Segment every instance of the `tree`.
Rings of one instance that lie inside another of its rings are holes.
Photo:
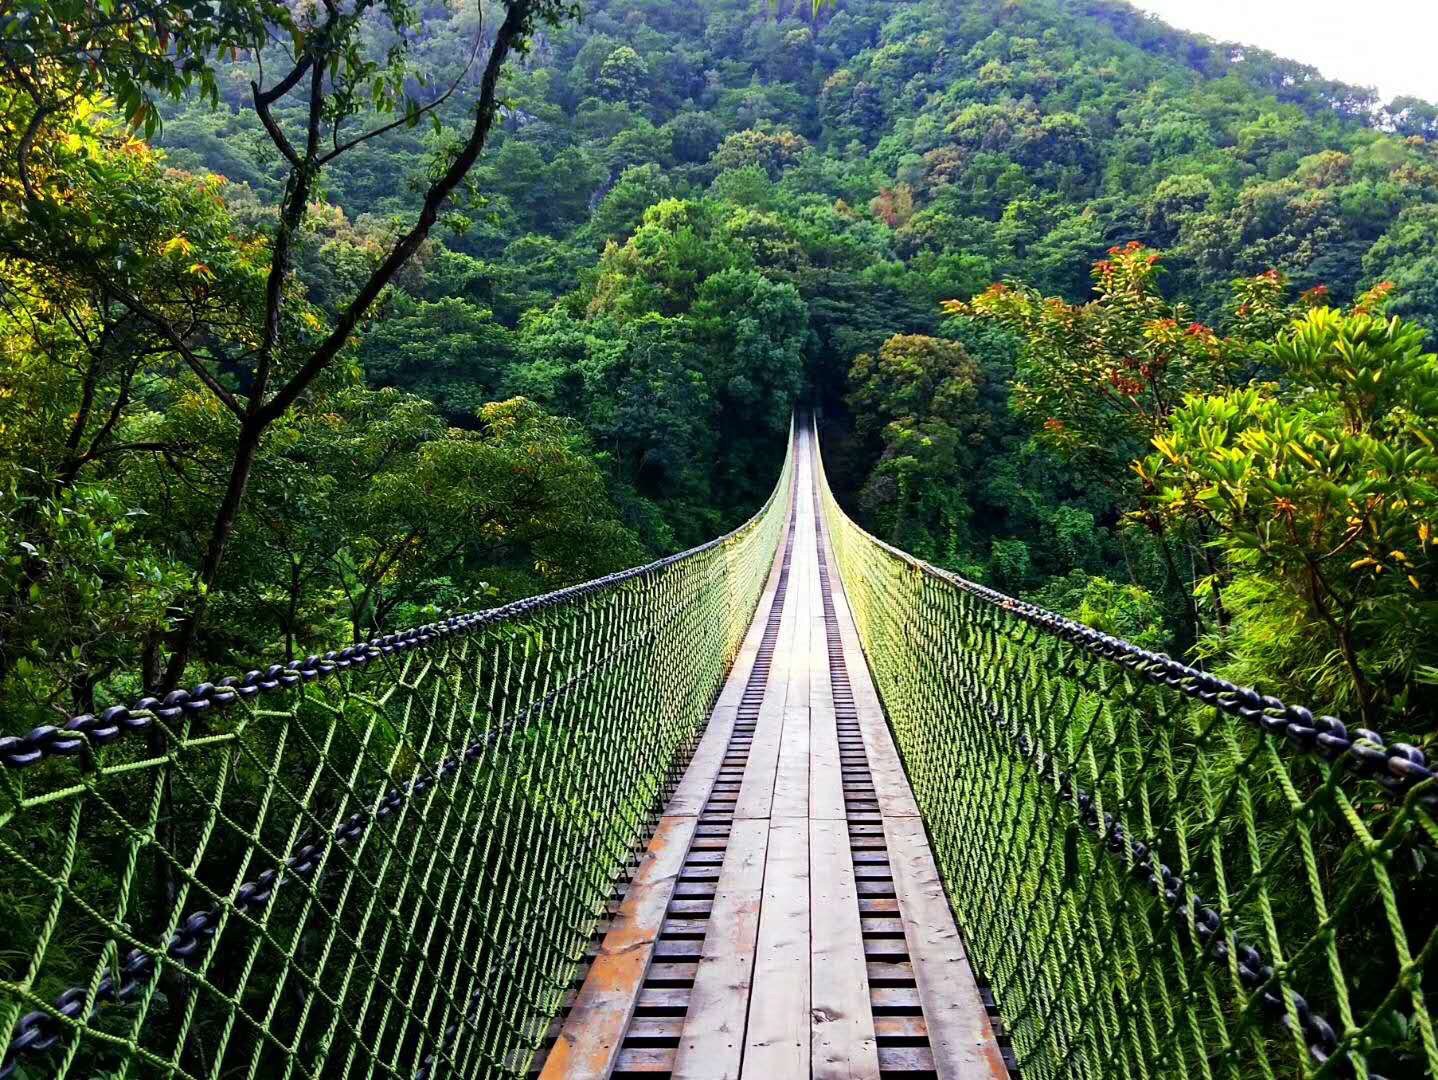
[[[376,323],[365,336],[358,354],[372,383],[381,386],[396,386],[427,398],[452,417],[472,417],[482,405],[494,398],[515,355],[509,331],[495,321],[492,312],[455,297],[434,301],[414,300],[398,295],[384,319]]]
[[[723,129],[718,119],[708,113],[691,111],[678,114],[665,124],[663,129],[670,137],[673,155],[680,163],[697,164],[708,160],[724,137]]]
[[[1015,408],[1042,425],[1043,437],[1106,484],[1123,485],[1125,465],[1165,427],[1168,417],[1188,390],[1229,385],[1236,375],[1237,354],[1213,330],[1193,320],[1185,307],[1167,302],[1156,286],[1162,256],[1136,243],[1113,250],[1093,267],[1097,298],[1080,307],[1024,287],[996,285],[969,303],[949,302],[944,306],[951,315],[969,315],[991,320],[1019,335],[1026,342],[1014,385]]]
[[[1363,259],[1363,270],[1369,283],[1388,281],[1394,285],[1387,310],[1426,327],[1431,332],[1438,332],[1438,206],[1424,204],[1409,208],[1399,215],[1392,227],[1368,250]]]
[[[1423,352],[1421,328],[1377,313],[1384,290],[1379,289],[1349,312],[1318,306],[1283,334],[1267,350],[1285,382],[1187,397],[1140,467],[1148,504],[1167,518],[1197,518],[1206,523],[1238,584],[1225,590],[1226,603],[1239,609],[1239,630],[1221,642],[1241,670],[1263,670],[1356,713],[1369,727],[1387,723],[1386,714],[1424,715],[1417,673],[1435,660],[1435,623],[1430,598],[1438,587],[1438,563],[1430,544],[1438,524],[1438,357]],[[1286,658],[1272,646],[1281,643],[1292,649]]]
[[[1384,108],[1395,131],[1405,136],[1432,137],[1438,134],[1438,105],[1412,96],[1398,96]]]
[[[638,228],[649,208],[672,197],[674,193],[673,186],[664,171],[656,164],[645,164],[627,168],[595,209],[590,219],[589,228],[597,240],[622,242],[627,241]]]
[[[151,503],[127,477],[148,457],[175,464],[198,450],[187,438],[171,438],[148,423],[156,401],[189,394],[219,405],[197,373],[177,354],[166,331],[174,324],[203,328],[244,321],[259,309],[263,288],[262,249],[251,240],[236,240],[238,227],[223,205],[221,178],[169,174],[158,155],[83,104],[64,117],[57,112],[45,123],[66,134],[58,145],[46,144],[24,167],[33,195],[0,203],[0,332],[7,342],[7,367],[0,379],[0,470],[4,486],[9,572],[0,605],[0,621],[10,624],[0,656],[0,685],[20,670],[67,664],[85,673],[70,707],[82,711],[94,685],[118,670],[130,677],[139,642],[171,630],[170,608],[186,601],[177,585],[194,553],[154,539],[142,512]],[[28,682],[20,697],[38,701],[40,682]],[[15,98],[7,117],[22,115],[29,99]],[[56,257],[57,228],[68,255]],[[293,318],[310,309],[297,302]],[[67,690],[58,675],[52,691]],[[108,638],[98,654],[91,644]]]
[[[803,387],[803,349],[808,333],[807,309],[794,285],[771,281],[757,271],[733,267],[710,276],[702,283],[690,312],[706,359],[705,372],[718,406],[717,433],[722,448],[720,480],[734,495],[756,505],[772,482],[773,468],[765,465],[765,450],[781,445],[788,432],[790,415]]]
[[[363,524],[354,541],[351,568],[342,580],[357,640],[394,627],[396,614],[409,613],[403,624],[440,611],[444,605],[434,604],[436,582],[453,583],[445,599],[472,599],[479,583],[499,585],[498,596],[515,598],[602,576],[642,562],[644,552],[636,537],[617,520],[585,434],[573,420],[548,415],[534,403],[517,398],[482,406],[476,431],[449,431],[418,446],[412,458],[380,472],[372,485],[358,493]]]
[[[643,109],[648,101],[648,87],[649,75],[645,63],[631,47],[625,45],[617,48],[606,58],[595,81],[595,91],[606,100],[622,102],[636,109]]]
[[[756,165],[764,169],[772,179],[777,179],[788,168],[794,165],[808,148],[808,142],[801,136],[787,129],[779,129],[772,132],[751,128],[728,136],[714,153],[709,164],[717,172]]]
[[[489,44],[472,121],[437,163],[418,212],[355,294],[327,325],[312,328],[296,317],[293,283],[296,245],[321,178],[334,161],[356,147],[435,112],[462,85],[458,81],[425,103],[407,96],[403,47],[376,61],[366,54],[362,32],[371,6],[293,10],[278,4],[227,4],[217,14],[209,5],[161,4],[126,11],[127,34],[116,34],[100,8],[73,22],[47,4],[27,0],[19,38],[6,36],[6,56],[34,58],[9,65],[18,106],[5,113],[18,130],[11,161],[24,197],[26,222],[37,231],[26,253],[40,273],[87,259],[75,246],[86,225],[64,196],[63,184],[48,183],[36,173],[59,177],[64,136],[53,126],[68,121],[70,102],[111,90],[132,121],[155,117],[150,92],[178,95],[192,82],[214,97],[214,55],[237,48],[278,50],[284,57],[283,73],[271,81],[262,71],[252,85],[252,107],[285,166],[287,178],[267,244],[268,268],[260,305],[241,326],[206,325],[204,332],[166,312],[152,297],[135,295],[130,278],[104,263],[84,261],[93,283],[157,331],[231,418],[238,431],[228,475],[197,561],[194,593],[172,641],[162,685],[176,686],[189,664],[202,625],[209,589],[220,573],[265,435],[336,362],[386,286],[417,252],[482,151],[498,111],[498,77],[513,50],[525,47],[536,25],[573,13],[563,0],[510,0]],[[375,104],[399,112],[397,118],[357,133],[348,126]],[[302,120],[289,130],[275,109],[295,94],[303,95]],[[393,6],[384,10],[402,43],[410,10]],[[176,68],[168,59],[172,33],[190,61]],[[244,387],[238,392],[225,385],[225,374],[243,371]]]
[[[968,526],[968,484],[961,479],[972,465],[988,424],[978,405],[981,380],[979,368],[960,343],[919,335],[897,335],[886,341],[877,353],[860,355],[851,367],[849,404],[856,414],[859,435],[883,446],[879,458],[861,493],[861,502],[889,540],[925,557],[952,563],[960,553]]]
[[[729,264],[732,254],[716,242],[716,209],[708,203],[670,199],[648,208],[642,224],[625,245],[608,247],[600,260],[592,305],[597,310],[634,314],[645,312],[679,314],[693,301],[700,283]]]

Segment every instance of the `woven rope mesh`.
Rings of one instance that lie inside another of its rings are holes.
[[[0,771],[0,856],[12,895],[0,899],[0,1031],[8,1040],[0,1072],[22,1077],[480,1077],[524,1072],[560,1002],[615,884],[689,753],[756,608],[788,507],[792,465],[788,460],[770,503],[733,535],[648,568],[480,617],[462,631],[336,674],[152,726],[95,752]]]
[[[1134,668],[1132,646],[1072,641],[1007,599],[918,562],[872,538],[847,518],[823,483],[824,512],[862,639],[935,848],[942,876],[976,964],[993,986],[1024,1080],[1052,1078],[1438,1076],[1438,1045],[1424,992],[1432,993],[1438,890],[1434,781],[1396,791],[1264,731],[1254,719],[1217,706],[1191,678],[1155,678]]]

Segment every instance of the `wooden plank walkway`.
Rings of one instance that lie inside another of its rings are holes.
[[[592,954],[541,1068],[541,1079],[668,1076],[685,1080],[926,1077],[997,1080],[1009,1074],[945,896],[927,837],[868,671],[818,511],[813,433],[805,427],[797,435],[795,491],[786,536],[746,641],[694,757]]]

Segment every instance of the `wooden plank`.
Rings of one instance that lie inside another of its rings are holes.
[[[874,1022],[871,1009],[868,970],[846,822],[820,819],[810,821],[811,968],[812,990],[812,1077],[816,1080],[878,1080],[879,1070]]]
[[[618,1059],[617,1066],[620,1071],[627,1073],[650,1073],[663,1074],[668,1073],[671,1067],[674,1054],[673,1048],[659,1047],[637,1047],[624,1050]]]
[[[723,687],[715,704],[716,708],[735,707],[739,705],[754,665],[772,607],[783,566],[786,541],[789,534],[789,522],[794,510],[792,504],[786,511],[774,559],[753,619]]]
[[[879,1051],[883,1067],[933,1068],[942,1080],[1003,1080],[1007,1072],[940,879],[920,813],[892,737],[856,629],[832,549],[824,535],[834,603],[843,650],[882,821],[899,914],[930,1041],[933,1058],[919,1048],[893,1048]],[[856,869],[856,887],[863,892],[862,878],[882,873],[882,866],[865,864]],[[903,995],[906,991],[879,989],[874,994]]]
[[[885,816],[919,817],[920,813],[894,742],[859,639],[832,547],[826,533],[823,539],[830,569],[831,590],[845,659],[845,665],[854,695],[861,732],[879,806]]]
[[[665,811],[668,816],[698,815],[709,798],[729,744],[739,705],[751,674],[774,601],[783,566],[789,518],[794,514],[792,505],[786,513],[780,541],[752,622],[713,709],[704,734]]]
[[[802,592],[803,561],[799,557],[802,548],[797,526],[786,598],[776,642],[774,659],[734,811],[734,818],[768,818],[772,811],[779,766],[788,690],[788,660],[792,657],[797,627],[796,609],[798,597]],[[796,511],[802,524],[802,491]]]
[[[716,706],[689,764],[666,809],[666,816],[699,816],[712,791],[728,748],[737,714],[737,706]],[[738,678],[737,672],[730,677],[732,682]]]
[[[801,438],[798,458],[795,544],[791,558],[790,583],[787,603],[791,605],[795,622],[793,636],[788,649],[780,656],[785,684],[784,722],[771,817],[807,818],[809,813],[810,760],[810,689],[814,674],[812,667],[815,611],[821,608],[817,572],[815,519],[810,494],[809,451],[807,438]]]
[[[833,689],[828,668],[827,629],[823,621],[822,596],[818,599],[811,652],[813,670],[810,692],[810,815],[817,820],[846,821],[847,811],[844,796],[844,780],[833,697]]]
[[[753,980],[770,824],[766,819],[745,819],[734,823],[698,966],[674,1066],[674,1080],[735,1080],[740,1074],[750,990]]]
[[[817,581],[818,567],[817,555],[819,534],[816,528],[812,546],[814,550],[816,585],[810,653],[810,665],[813,673],[810,689],[811,723],[810,811],[813,818],[842,821],[847,819],[842,762],[834,704],[834,689],[829,668],[828,628],[826,621],[822,593]],[[805,495],[812,508],[810,492],[806,491]],[[814,482],[811,471],[808,482]]]
[[[810,713],[806,703],[802,706],[786,706],[783,715],[783,726],[773,801],[770,812],[771,818],[807,820],[809,808],[809,739]],[[800,690],[807,696],[807,687]]]
[[[542,1080],[603,1080],[615,1068],[625,1031],[634,1013],[666,911],[697,823],[694,817],[666,817],[661,820],[607,935],[541,1073]]]
[[[782,670],[784,702],[782,728],[773,799],[770,810],[770,817],[805,819],[809,814],[810,696],[811,673],[808,664],[816,587],[812,519],[807,524],[801,507],[794,554],[791,561],[791,579],[787,603],[793,606],[794,627],[788,650],[776,661],[776,670]]]
[[[887,1072],[927,1074],[936,1071],[936,1062],[928,1048],[920,1046],[903,1047],[882,1047],[879,1052],[881,1067]]]
[[[1004,1080],[1008,1075],[939,876],[922,820],[904,815],[884,819],[891,866],[906,940],[927,1027],[936,1071],[942,1080]]]
[[[744,1075],[756,1078],[807,1077],[810,1069],[811,998],[808,822],[778,817],[770,822],[769,836],[754,976],[750,998],[743,1065]]]

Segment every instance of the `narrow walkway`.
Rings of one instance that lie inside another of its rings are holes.
[[[542,1070],[542,1079],[671,1076],[685,1080],[919,1077],[995,1080],[1008,1075],[935,868],[923,825],[873,688],[818,512],[811,431],[800,430],[787,542],[777,559],[754,622],[698,749],[593,957]]]

